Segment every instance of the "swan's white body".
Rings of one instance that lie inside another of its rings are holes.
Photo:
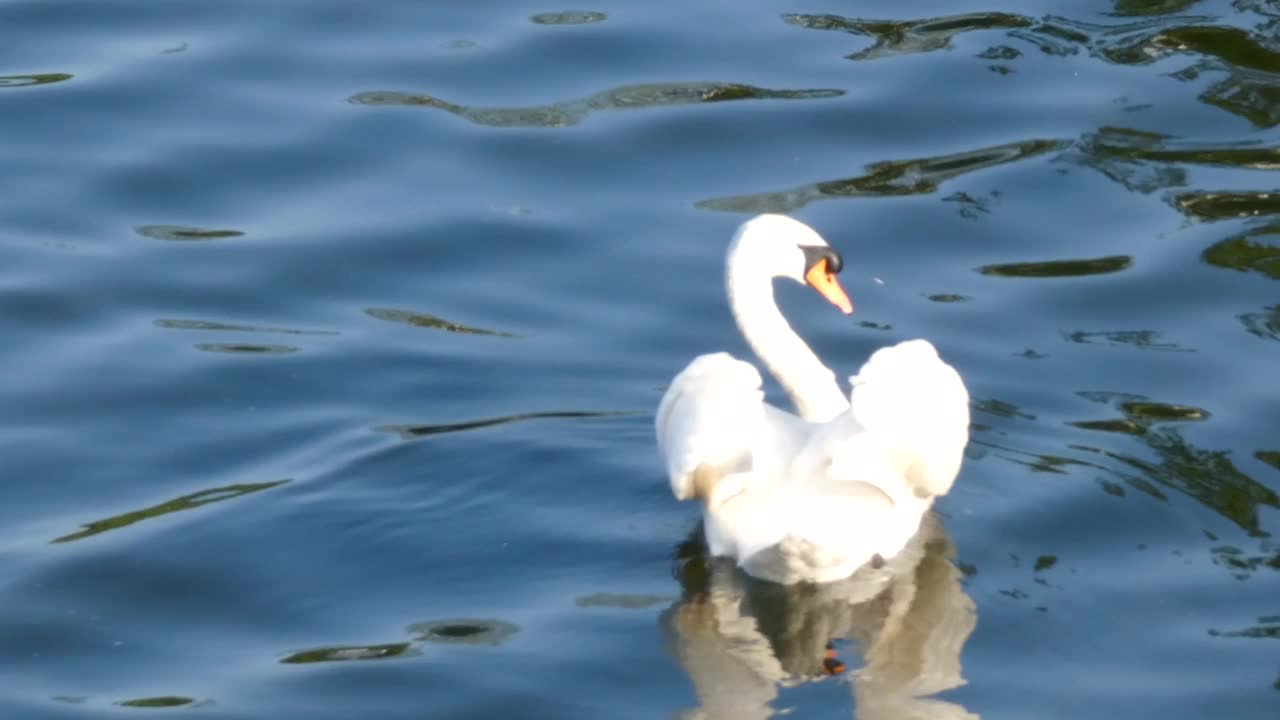
[[[745,339],[791,397],[797,415],[765,404],[761,377],[756,368],[723,352],[699,356],[673,380],[659,407],[656,419],[657,439],[676,498],[703,500],[706,537],[711,553],[732,558],[751,575],[778,582],[825,582],[845,578],[866,563],[895,556],[915,533],[935,497],[947,493],[957,475],[968,434],[968,395],[960,378],[927,341],[913,340],[877,350],[850,381],[852,392],[846,397],[828,370],[789,326],[774,303],[772,281],[776,276],[805,281],[805,248],[827,245],[810,227],[780,215],[762,215],[741,226],[727,255],[727,287],[732,311]]]

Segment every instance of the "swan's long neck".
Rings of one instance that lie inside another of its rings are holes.
[[[778,309],[773,292],[772,280],[776,275],[757,262],[753,262],[749,248],[737,247],[729,254],[726,271],[729,303],[738,327],[751,348],[787,392],[800,416],[806,420],[817,422],[826,421],[849,408],[847,399],[837,385],[834,373],[821,362],[808,346],[795,332]]]

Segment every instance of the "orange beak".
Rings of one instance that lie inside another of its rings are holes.
[[[829,272],[826,258],[822,259],[806,272],[805,277],[806,282],[825,298],[847,315],[852,314],[853,306],[845,291],[840,286],[834,274]]]

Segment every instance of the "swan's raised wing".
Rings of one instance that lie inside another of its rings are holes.
[[[725,353],[698,356],[674,379],[659,405],[655,424],[659,450],[665,460],[673,493],[680,500],[690,499],[696,495],[695,474],[710,472],[718,475],[751,470],[753,440],[759,437],[766,422],[761,377],[756,368]]]
[[[934,347],[926,340],[913,340],[877,350],[850,380],[852,386],[850,415],[858,430],[858,438],[834,454],[833,474],[856,473],[859,462],[883,470],[886,466],[895,468],[906,491],[918,498],[930,499],[948,492],[959,470],[964,448],[968,440],[969,414],[969,396],[959,374],[939,357]],[[881,485],[889,495],[897,498],[899,489]]]

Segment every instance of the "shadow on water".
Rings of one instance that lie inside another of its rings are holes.
[[[571,419],[625,417],[644,414],[638,411],[543,411],[467,421],[438,424],[392,425],[378,426],[373,429],[378,432],[397,432],[403,440],[414,440],[437,435],[486,428],[531,420],[552,419]]]
[[[957,704],[928,697],[966,683],[961,674],[960,652],[978,622],[974,604],[961,585],[961,572],[951,563],[955,551],[938,518],[930,513],[906,549],[880,569],[865,568],[847,580],[834,583],[783,586],[750,578],[724,559],[708,558],[700,527],[675,550],[675,572],[681,584],[683,597],[660,615],[659,623],[671,653],[678,659],[692,682],[699,702],[699,718],[766,718],[778,713],[772,705],[787,690],[799,684],[847,674],[841,655],[847,650],[861,656],[861,667],[848,674],[858,717],[867,720],[898,718],[977,718]]]
[[[416,623],[406,628],[406,633],[412,636],[412,640],[393,643],[321,647],[292,652],[279,660],[285,664],[306,664],[324,662],[340,662],[360,660],[374,660],[421,655],[423,644],[487,646],[495,647],[503,644],[520,631],[518,626],[501,620],[465,618]]]
[[[510,333],[463,325],[451,322],[434,315],[403,310],[382,308],[370,308],[365,310],[366,314],[379,320],[425,328],[465,334],[510,338],[515,338],[519,336]]]
[[[1066,143],[1056,140],[1028,140],[958,153],[925,158],[874,163],[867,166],[865,174],[855,177],[814,183],[787,190],[708,199],[696,202],[696,208],[733,212],[766,212],[785,213],[800,209],[815,201],[840,198],[922,195],[935,192],[943,182],[971,172],[1031,158],[1064,147]]]
[[[1070,56],[1083,52],[1108,63],[1129,66],[1147,66],[1174,55],[1194,57],[1192,63],[1169,75],[1176,80],[1190,82],[1204,74],[1225,75],[1200,95],[1202,102],[1242,117],[1257,127],[1268,128],[1280,123],[1280,51],[1276,49],[1277,21],[1274,10],[1267,12],[1267,0],[1243,0],[1235,5],[1267,18],[1251,30],[1217,25],[1213,16],[1173,15],[1194,4],[1175,0],[1155,3],[1118,2],[1116,15],[1143,18],[1116,24],[1087,23],[1049,14],[1040,18],[1004,12],[974,13],[906,20],[879,20],[832,15],[784,14],[783,21],[804,29],[842,32],[869,39],[872,46],[845,56],[852,61],[864,61],[950,49],[953,38],[965,32],[1006,29],[1008,36],[1049,55]],[[985,59],[1016,60],[1022,52],[1001,44],[978,55]],[[991,68],[1002,73],[1014,72],[1010,65],[996,65]]]
[[[824,89],[775,90],[741,84],[723,83],[665,83],[621,86],[580,99],[537,106],[509,108],[477,108],[453,103],[428,95],[389,91],[362,92],[347,98],[352,104],[426,107],[440,109],[479,125],[512,128],[556,128],[576,125],[595,111],[675,106],[742,100],[799,100],[831,98],[843,95],[844,90]]]
[[[258,483],[242,483],[213,488],[186,495],[139,510],[129,512],[85,524],[81,531],[55,538],[51,543],[62,543],[82,539],[108,531],[128,526],[144,520],[182,511],[194,509],[214,503],[221,502],[277,487],[289,483],[292,479],[283,479],[275,481]]]

